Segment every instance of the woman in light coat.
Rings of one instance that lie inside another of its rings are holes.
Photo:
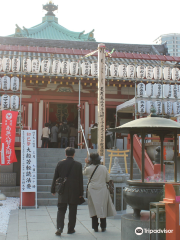
[[[107,188],[107,183],[109,182],[110,178],[109,179],[109,174],[106,167],[105,166],[100,164],[101,159],[97,153],[91,153],[90,156],[90,162],[86,157],[85,161],[86,163],[83,171],[83,175],[86,175],[89,180],[93,172],[97,165],[99,165],[98,166],[89,184],[88,189],[88,204],[90,217],[92,218],[92,227],[96,233],[97,231],[98,233],[98,218],[100,218],[100,226],[103,232],[107,231],[106,230],[106,217],[114,216],[116,215],[116,211],[111,199],[111,197],[108,189]]]

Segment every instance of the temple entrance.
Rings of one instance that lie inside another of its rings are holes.
[[[116,112],[116,108],[106,108],[106,126],[108,123],[110,127],[113,128],[115,127],[115,123],[116,119],[115,118]]]

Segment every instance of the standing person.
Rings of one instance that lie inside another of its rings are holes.
[[[76,130],[73,123],[70,125],[69,134],[70,138],[69,139],[69,143],[70,141],[69,146],[74,148],[75,139],[76,135]]]
[[[49,140],[50,130],[48,127],[48,123],[45,123],[45,126],[42,130],[42,144],[41,148],[47,148]]]
[[[58,134],[58,129],[57,125],[58,127],[57,123],[53,123],[53,127],[51,129],[51,147],[53,148],[57,148]]]
[[[74,160],[75,153],[75,149],[70,147],[69,147],[65,149],[66,155],[67,158],[61,161],[59,161],[56,167],[52,184],[51,188],[51,192],[54,197],[55,193],[55,183],[56,179],[60,177],[65,178],[70,168],[70,172],[66,182],[65,185],[63,194],[59,195],[58,193],[58,202],[57,223],[57,231],[55,234],[60,236],[63,231],[65,214],[67,209],[67,205],[69,205],[69,215],[68,232],[66,233],[70,234],[75,233],[76,216],[77,212],[77,206],[79,202],[79,197],[80,199],[83,195],[83,181],[82,168],[82,164]]]
[[[96,233],[97,231],[98,233],[98,218],[100,218],[100,226],[103,232],[107,231],[106,230],[106,217],[114,216],[116,215],[116,211],[111,199],[111,197],[108,189],[107,188],[107,183],[109,182],[110,178],[109,179],[109,174],[106,167],[105,166],[100,164],[101,163],[101,159],[98,153],[91,153],[90,156],[90,161],[88,161],[86,157],[85,162],[86,163],[83,172],[84,176],[85,175],[90,179],[93,172],[94,173],[90,182],[88,188],[88,204],[90,217],[92,218],[92,227]],[[96,167],[96,169],[95,173],[94,171]]]
[[[65,141],[65,147],[66,149],[68,140],[69,132],[69,128],[67,124],[67,121],[64,121],[60,129],[61,135],[61,148],[63,148],[63,145]]]
[[[91,131],[91,140],[93,147],[93,149],[97,149],[97,139],[98,129],[98,125],[99,124],[95,123],[92,128]]]
[[[108,128],[110,128],[110,127],[108,124],[106,127],[106,131],[105,135],[106,135],[105,139],[106,141],[106,145],[108,149],[112,149],[113,145],[113,133],[109,131],[108,132]]]
[[[61,144],[61,134],[60,130],[62,125],[62,122],[59,123],[58,134],[58,148],[60,148]]]

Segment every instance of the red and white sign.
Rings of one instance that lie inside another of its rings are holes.
[[[16,125],[18,113],[19,112],[15,111],[2,110],[2,120],[1,139],[1,165],[9,165],[14,162],[17,162],[14,146],[15,142],[16,130]]]

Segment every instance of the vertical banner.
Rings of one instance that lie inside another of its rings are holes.
[[[103,44],[99,44],[98,47],[98,152],[102,159],[105,166],[105,45]]]
[[[14,146],[15,145],[16,127],[17,118],[18,114],[18,111],[14,111],[2,110],[2,119],[1,138],[1,165],[9,165],[14,162],[17,162]]]
[[[36,130],[21,130],[21,193],[24,192],[37,192],[37,162],[36,143]]]

